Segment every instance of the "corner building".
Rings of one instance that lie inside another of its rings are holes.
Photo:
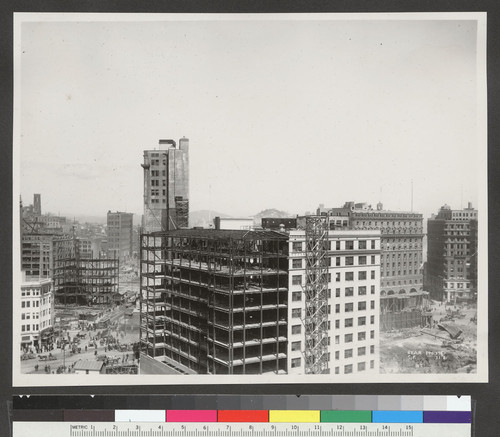
[[[330,230],[328,236],[329,243],[328,258],[328,300],[327,304],[328,326],[327,348],[328,352],[328,373],[337,374],[378,373],[379,365],[380,264],[380,232],[372,230],[368,231],[350,230]],[[288,367],[288,374],[305,374],[304,352],[305,340],[304,317],[306,309],[304,291],[306,279],[306,236],[304,230],[291,230],[289,242],[289,283],[288,336],[289,340]]]
[[[453,210],[447,205],[442,206],[437,215],[428,220],[428,243],[427,274],[426,281],[432,298],[441,301],[453,302],[462,301],[471,301],[476,298],[477,286],[477,236],[478,228],[477,223],[478,213],[469,202],[467,209]]]

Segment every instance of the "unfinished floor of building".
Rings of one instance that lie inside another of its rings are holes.
[[[287,236],[273,231],[256,231],[176,230],[159,233],[141,235],[141,347],[142,353],[159,361],[173,361],[200,374],[248,374],[285,373],[287,369],[287,327],[288,255]]]

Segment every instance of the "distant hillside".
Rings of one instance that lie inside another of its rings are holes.
[[[213,219],[218,216],[221,217],[230,217],[230,215],[210,210],[198,210],[196,211],[190,211],[189,216],[189,221],[190,227],[208,227],[213,224]]]
[[[254,220],[255,223],[259,223],[260,224],[262,218],[282,218],[295,217],[295,215],[289,213],[284,211],[282,211],[275,209],[266,209],[253,216]]]

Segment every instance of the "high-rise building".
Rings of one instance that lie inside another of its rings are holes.
[[[336,230],[320,235],[321,231],[311,234],[307,226],[303,229],[274,231],[270,230],[226,230],[204,229],[175,230],[141,235],[141,373],[175,372],[221,374],[243,374],[284,373],[295,374],[320,373],[343,374],[378,371],[380,255],[380,231]]]
[[[428,220],[428,239],[427,274],[426,281],[432,298],[441,301],[453,302],[474,300],[477,287],[477,228],[478,211],[469,203],[467,208],[460,210],[453,210],[447,205],[442,206],[437,215]]]
[[[188,138],[181,138],[177,149],[175,140],[159,140],[160,150],[144,150],[144,161],[142,165],[144,171],[144,208],[142,226],[144,232],[164,231],[172,229],[185,228],[189,227],[189,142]]]
[[[108,252],[110,257],[122,260],[132,257],[133,245],[133,213],[117,212],[108,211],[107,216],[107,230]]]
[[[327,291],[326,312],[327,328],[324,332],[327,356],[327,371],[322,373],[338,374],[379,373],[379,344],[380,284],[380,230],[329,230],[327,240],[327,258],[326,283]],[[288,313],[288,374],[307,374],[307,349],[308,323],[317,324],[318,320],[312,320],[318,311],[318,303],[314,304],[312,311],[308,309],[307,301],[308,263],[308,242],[305,230],[291,230],[289,241],[289,290]]]
[[[423,217],[421,213],[398,211],[384,210],[382,204],[378,203],[375,210],[366,203],[346,202],[342,208],[324,208],[322,204],[318,209],[318,214],[329,215],[331,224],[337,229],[380,230],[381,236],[380,287],[381,330],[385,330],[424,325],[428,322],[421,309],[426,306],[428,294],[423,288]]]

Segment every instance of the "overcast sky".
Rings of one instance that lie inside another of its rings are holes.
[[[411,210],[411,179],[414,184],[414,210],[429,215],[446,202],[456,209],[470,201],[477,205],[479,185],[477,167],[479,151],[477,93],[477,26],[475,21],[403,20],[396,21],[364,20],[263,20],[256,16],[243,20],[150,21],[120,22],[115,18],[110,22],[23,22],[21,28],[20,97],[20,187],[25,205],[32,202],[33,193],[41,193],[43,212],[101,215],[112,209],[142,214],[143,187],[142,150],[156,148],[159,139],[188,137],[190,141],[190,210],[209,209],[236,216],[252,215],[268,207],[295,213],[315,210],[319,203],[338,207],[348,200],[375,204],[380,200],[387,209]]]

